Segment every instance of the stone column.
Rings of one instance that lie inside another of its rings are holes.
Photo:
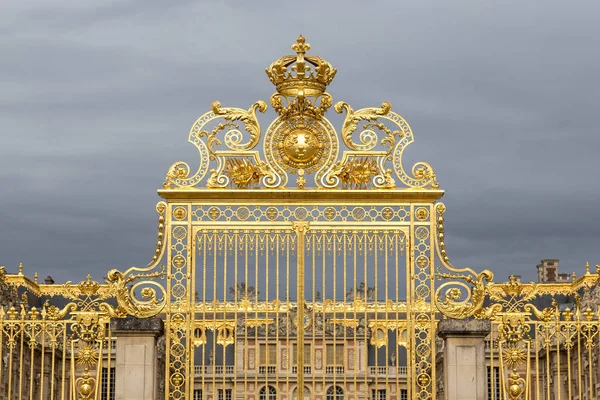
[[[163,334],[163,321],[159,318],[152,318],[140,319],[128,317],[128,318],[111,320],[111,330],[116,339],[115,384],[115,400],[155,400],[158,392],[157,381],[158,370],[157,365],[157,338]]]
[[[491,329],[491,321],[470,319],[461,320],[453,319],[444,319],[439,322],[438,329],[438,334],[444,341],[443,360],[445,400],[485,400],[487,396],[487,381],[486,360],[484,340],[489,334]]]

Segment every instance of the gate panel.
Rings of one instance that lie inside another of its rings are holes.
[[[273,391],[278,394],[291,392],[294,386],[290,381],[291,367],[297,334],[298,296],[297,277],[299,273],[298,264],[298,237],[290,222],[273,226],[243,224],[224,227],[201,227],[195,234],[195,276],[196,300],[193,317],[194,373],[194,386],[192,392],[212,395],[214,399],[264,397]]]
[[[404,301],[407,278],[406,228],[386,226],[380,230],[371,228],[367,225],[333,227],[316,223],[311,225],[306,237],[306,289],[307,309],[305,346],[309,347],[313,356],[306,361],[305,370],[311,372],[311,379],[304,379],[312,385],[315,395],[329,398],[335,394],[354,399],[367,399],[383,390],[395,397],[402,390],[408,390],[406,359],[407,308]]]

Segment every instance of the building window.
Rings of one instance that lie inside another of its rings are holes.
[[[218,392],[218,400],[232,400],[232,389],[219,389]]]
[[[259,400],[276,400],[277,396],[276,393],[276,389],[272,386],[265,386],[263,387],[262,387],[259,393]]]
[[[311,365],[311,345],[309,344],[304,344],[304,364],[307,365]],[[294,344],[293,349],[293,365],[296,366],[297,364],[297,346],[298,345]]]
[[[110,372],[108,368],[102,368],[101,383],[101,400],[115,400],[115,368],[111,366]]]
[[[408,390],[406,389],[401,389],[400,392],[400,400],[408,400]]]
[[[260,365],[267,366],[276,366],[277,346],[276,344],[260,344],[260,352],[259,350],[260,356]]]
[[[343,389],[339,386],[332,386],[328,388],[326,395],[326,400],[343,400],[344,398],[344,393]]]
[[[203,394],[202,389],[194,389],[193,396],[193,400],[203,400]]]
[[[332,366],[344,366],[344,344],[328,344],[326,348],[327,348],[326,361],[327,365]]]
[[[500,393],[500,367],[493,367],[493,376],[492,373],[492,369],[489,365],[487,368],[488,394],[488,400],[501,400]]]
[[[373,389],[372,392],[372,399],[370,400],[386,400],[386,389]]]
[[[304,386],[303,396],[305,400],[307,399],[309,400],[312,398],[311,395],[311,391],[309,387],[308,386]],[[292,400],[298,400],[298,387],[295,387],[292,393]]]

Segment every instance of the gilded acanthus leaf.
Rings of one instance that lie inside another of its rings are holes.
[[[469,301],[460,301],[461,292],[459,288],[455,287],[448,289],[444,299],[439,298],[441,286],[436,293],[436,304],[441,313],[450,318],[465,318],[473,316],[482,309],[484,303],[486,291],[486,282],[493,280],[493,272],[485,270],[477,274],[476,278],[469,275],[439,274],[440,277],[447,279],[462,280],[472,285],[470,292]]]
[[[250,139],[248,143],[243,146],[245,150],[248,150],[254,148],[260,139],[260,126],[256,115],[256,111],[265,112],[267,108],[267,104],[263,101],[256,101],[247,111],[239,108],[225,108],[221,107],[221,103],[218,101],[214,101],[211,105],[211,109],[214,114],[220,116],[229,121],[240,121],[244,124],[246,131],[250,133]]]
[[[345,102],[341,101],[336,103],[334,107],[337,113],[341,113],[346,109],[346,116],[342,128],[342,138],[347,147],[353,150],[358,150],[357,144],[352,141],[352,135],[356,130],[358,126],[358,122],[362,120],[374,122],[380,117],[389,113],[391,109],[391,104],[387,102],[383,102],[380,108],[366,108],[354,111],[350,105]]]

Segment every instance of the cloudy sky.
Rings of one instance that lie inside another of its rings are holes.
[[[289,46],[301,32],[312,45],[312,53],[327,58],[339,71],[329,90],[336,100],[345,100],[356,108],[379,105],[385,99],[411,124],[417,141],[406,151],[409,161],[430,161],[438,175],[448,208],[446,229],[450,257],[455,265],[494,269],[499,281],[516,272],[534,280],[536,264],[543,258],[559,258],[562,272],[583,271],[585,262],[600,263],[599,159],[600,141],[597,120],[600,98],[599,68],[600,8],[596,1],[473,1],[469,2],[391,1],[290,2],[236,1],[148,1],[3,0],[0,9],[0,262],[13,272],[22,261],[28,274],[51,275],[58,281],[83,279],[88,271],[99,280],[108,269],[144,265],[152,255],[155,237],[157,191],[169,166],[177,160],[196,161],[195,148],[186,142],[190,125],[217,99],[227,106],[246,107],[257,99],[267,100],[274,90],[263,69],[281,55],[290,53]]]

